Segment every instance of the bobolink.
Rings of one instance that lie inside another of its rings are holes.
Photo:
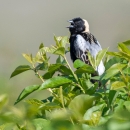
[[[89,25],[87,21],[83,19],[79,18],[73,18],[75,19],[69,20],[70,24],[70,26],[66,28],[69,28],[70,34],[70,39],[69,37],[70,45],[70,55],[73,62],[77,59],[79,59],[86,63],[90,65],[90,64],[87,54],[89,51],[93,57],[96,58],[96,56],[100,50],[102,50],[100,43],[98,42],[94,36],[90,33],[89,29]],[[102,60],[98,66],[97,66],[96,70],[98,74],[98,75],[102,75],[105,70],[105,68],[103,63]]]

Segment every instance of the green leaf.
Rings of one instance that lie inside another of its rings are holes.
[[[28,70],[32,70],[30,66],[28,65],[21,65],[17,67],[13,72],[10,77],[11,78],[23,72]]]
[[[90,73],[90,74],[95,72],[95,70],[89,65],[85,64],[85,65],[81,67],[75,71],[76,74],[89,73]]]
[[[113,64],[120,63],[121,63],[121,58],[117,57],[113,57],[106,63],[105,68],[106,70],[110,68]]]
[[[76,68],[79,68],[85,65],[86,64],[82,61],[78,59],[76,60],[75,60],[73,65],[75,69]]]
[[[130,45],[130,40],[128,40],[123,42],[122,43],[128,46]]]
[[[71,75],[72,73],[69,68],[65,67],[67,66],[62,65],[61,67],[60,65],[59,72],[60,72],[65,75]]]
[[[59,55],[56,61],[57,65],[59,63],[60,64],[64,64],[64,60],[62,56]]]
[[[57,76],[58,77],[54,77],[47,80],[43,83],[42,84],[39,89],[40,90],[42,90],[48,88],[55,88],[61,86],[65,84],[73,82],[71,80],[63,77]]]
[[[30,54],[26,54],[24,53],[22,54],[25,59],[31,63],[33,63],[32,55]]]
[[[35,125],[35,130],[51,130],[51,124],[49,123],[52,123],[48,120],[46,120],[42,118],[36,118],[38,119],[34,119],[33,121],[34,127]]]
[[[35,91],[39,89],[40,87],[40,85],[31,85],[33,86],[29,86],[23,89],[23,90],[20,94],[15,103],[16,104],[22,100],[30,94]]]
[[[62,37],[62,39],[60,41],[60,43],[61,47],[65,47],[66,45],[69,41],[67,36],[66,36]]]
[[[26,100],[27,103],[33,105],[38,106],[39,107],[44,105],[45,104],[41,101],[36,99],[30,99]]]
[[[5,105],[8,101],[8,96],[6,94],[2,94],[1,96],[0,94],[0,112],[1,110]]]
[[[88,52],[88,57],[91,64],[94,69],[96,70],[96,61],[94,57],[89,53],[91,52]]]
[[[55,73],[55,71],[49,71],[51,72],[46,72],[43,76],[42,75],[43,79],[48,79],[52,78],[52,77]]]
[[[33,61],[40,63],[42,63],[46,61],[47,60],[46,53],[41,50],[43,49],[40,49],[37,53],[35,57],[34,59],[33,57]]]
[[[47,71],[43,76],[44,79],[48,79],[52,77],[55,73],[57,71],[61,68],[59,67],[63,64],[51,64],[48,69],[48,73]]]
[[[84,115],[83,119],[86,121],[84,125],[83,123],[83,128],[87,127],[85,128],[89,127],[87,125],[91,126],[95,126],[98,125],[99,122],[101,117],[102,111],[105,106],[105,104],[100,104],[102,105],[93,106],[92,108],[88,109]]]
[[[109,48],[105,49],[104,49],[100,51],[99,51],[96,57],[96,66],[98,66],[105,55],[108,49]]]
[[[99,97],[97,96],[91,96],[86,94],[82,94],[77,96],[70,102],[69,107],[69,108],[73,114],[73,117],[78,120],[82,120],[83,118],[83,116],[88,109],[92,107],[95,100],[99,99]]]
[[[39,50],[43,51],[43,53],[47,52],[50,53],[55,53],[53,52],[57,49],[56,48],[50,47],[43,47],[43,48]]]
[[[114,90],[110,90],[108,100],[109,98],[109,105],[112,105],[116,99],[118,95],[119,92]]]
[[[38,64],[35,69],[38,70],[47,70],[48,66],[48,63],[47,62],[43,62],[43,63]]]
[[[116,82],[112,83],[111,88],[111,90],[116,90],[120,89],[124,87],[126,87],[125,83],[121,81],[114,81]]]
[[[124,74],[130,75],[130,67],[129,67],[125,69],[123,71]]]
[[[130,50],[124,45],[126,44],[121,43],[119,44],[118,45],[118,49],[122,52],[129,56],[130,56]]]
[[[130,101],[126,101],[125,100],[124,105],[129,112],[130,112]]]
[[[65,48],[63,47],[59,47],[56,51],[55,50],[53,54],[55,54],[59,55],[64,56],[65,52]]]
[[[122,58],[126,58],[124,59],[129,60],[130,58],[130,56],[129,56],[126,54],[122,52],[107,52],[108,55],[115,56]]]
[[[53,111],[52,111],[49,118],[54,121],[54,119],[57,120],[62,120],[69,119],[70,116],[70,112],[66,109],[58,109]]]
[[[88,90],[89,88],[93,88],[94,84],[91,83],[90,80],[84,79],[80,79],[81,84],[86,93],[89,94]]]
[[[48,69],[49,72],[53,72],[57,71],[60,67],[61,66],[63,65],[61,64],[51,64]]]
[[[59,42],[58,37],[54,36],[54,39],[56,43],[57,47],[61,46],[60,45]]]
[[[44,46],[42,42],[39,47],[39,49],[43,48]]]
[[[118,63],[113,65],[101,76],[102,81],[104,78],[104,80],[108,80],[109,79],[120,72],[121,70],[127,66],[127,64],[122,64]]]

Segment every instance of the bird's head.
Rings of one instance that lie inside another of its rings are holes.
[[[81,19],[79,16],[78,18],[74,18],[74,19],[67,21],[70,22],[70,26],[66,28],[69,28],[70,33],[72,34],[76,34],[85,32],[89,32],[89,26],[88,22],[84,19]]]

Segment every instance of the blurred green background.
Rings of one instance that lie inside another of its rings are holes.
[[[9,93],[10,105],[14,103],[17,97],[24,87],[35,84],[39,84],[42,82],[36,78],[33,72],[29,71],[10,79],[9,78],[12,72],[17,66],[27,64],[29,63],[22,57],[21,53],[33,53],[33,56],[38,50],[38,46],[42,41],[47,47],[54,43],[53,37],[55,33],[56,36],[62,36],[66,35],[69,36],[69,31],[65,27],[69,25],[66,21],[76,17],[80,17],[85,19],[89,21],[90,26],[90,30],[92,34],[94,34],[103,47],[101,48],[105,48],[109,47],[109,50],[115,50],[118,42],[124,41],[130,39],[130,1],[128,0],[94,0],[64,0],[66,1],[60,0],[36,0],[19,0],[21,1],[15,0],[0,0],[0,93]],[[49,94],[43,91],[30,95],[34,98],[42,99]],[[53,63],[56,60],[51,58]]]

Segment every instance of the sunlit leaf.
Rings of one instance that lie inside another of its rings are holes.
[[[84,79],[80,79],[80,83],[81,81],[82,86],[88,95],[88,92],[89,94],[88,89],[93,87],[94,86],[91,82],[90,80]]]
[[[73,82],[71,80],[63,77],[57,76],[58,77],[54,77],[47,80],[43,83],[42,84],[40,88],[38,89],[42,90],[48,88],[55,88],[61,86],[65,84]]]
[[[126,101],[125,100],[124,105],[129,112],[130,112],[130,101]]]
[[[0,130],[9,130],[9,129],[14,127],[14,124],[10,123],[5,123],[1,125],[0,126]],[[6,122],[7,122],[7,121],[6,120]]]
[[[46,59],[47,58],[43,56],[45,56],[45,53],[44,52],[40,50],[41,51],[38,51],[34,59],[35,62],[41,63],[45,61]]]
[[[66,36],[62,37],[62,39],[60,41],[60,43],[61,47],[65,47],[68,42],[69,41],[67,36]]]
[[[63,47],[58,48],[56,51],[55,50],[53,54],[55,54],[63,56],[65,53],[65,48]]]
[[[32,70],[30,66],[28,65],[20,65],[22,66],[18,66],[12,73],[10,77],[11,78],[23,72],[28,70]]]
[[[45,104],[41,101],[36,99],[29,99],[25,101],[28,102],[26,103],[40,107],[41,106]]]
[[[60,46],[59,42],[58,37],[54,36],[54,39],[56,43],[57,47],[61,47]]]
[[[101,117],[102,111],[105,106],[105,104],[101,104],[101,105],[94,106],[88,109],[84,115],[83,119],[87,121],[87,123],[86,121],[84,125],[83,123],[83,126],[84,128],[88,126],[86,125],[94,126],[98,125],[99,122]]]
[[[77,96],[70,102],[69,107],[69,109],[72,111],[73,115],[73,117],[79,120],[83,119],[83,116],[87,110],[93,106],[93,102],[98,99],[100,98],[97,96],[91,96],[86,94],[82,94]]]
[[[62,120],[60,119],[64,120],[68,118],[69,120],[70,114],[69,110],[65,109],[56,109],[58,110],[53,110],[50,115],[50,118],[53,119],[59,119]]]
[[[99,51],[96,57],[96,66],[98,66],[105,55],[108,49],[104,49],[104,50]]]
[[[118,49],[122,52],[129,56],[130,56],[130,50],[124,45],[126,44],[121,43],[119,44],[118,45]]]
[[[130,75],[130,67],[129,67],[125,69],[123,71],[124,74]]]
[[[52,53],[57,50],[55,49],[57,48],[49,47],[43,47],[41,50],[44,52]]]
[[[5,105],[8,101],[8,96],[6,94],[2,94],[1,96],[0,94],[0,112],[1,110]]]
[[[126,54],[122,52],[107,52],[108,55],[115,56],[122,58],[126,58],[124,59],[129,60],[130,58],[130,56],[129,56]]]
[[[52,123],[48,120],[41,118],[37,118],[33,120],[33,123],[35,127],[35,130],[51,130],[50,125],[51,127],[50,123]]]
[[[24,53],[22,54],[25,59],[31,63],[33,63],[32,55],[30,54],[26,54]]]
[[[112,83],[111,88],[112,90],[116,90],[120,89],[124,87],[126,87],[125,83],[121,81],[116,81]]]
[[[29,86],[23,89],[23,90],[20,94],[15,103],[16,104],[22,100],[30,94],[35,91],[39,89],[40,87],[40,85],[31,85],[33,86]]]
[[[118,63],[113,65],[107,70],[106,71],[102,76],[101,79],[104,80],[102,79],[106,80],[112,77],[117,74],[124,68],[128,65],[126,64],[122,64]]]
[[[113,64],[120,63],[121,63],[121,58],[117,57],[112,57],[112,58],[108,60],[108,63],[107,61],[105,66],[106,70],[110,68]]]
[[[88,57],[91,64],[94,69],[96,70],[96,61],[94,57],[89,53],[91,52],[88,52]]]

